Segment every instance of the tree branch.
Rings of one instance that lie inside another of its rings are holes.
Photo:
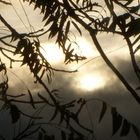
[[[116,75],[120,80],[126,88],[131,94],[138,103],[140,104],[140,98],[137,94],[136,92],[129,84],[122,75],[111,62],[106,55],[103,50],[96,37],[96,35],[94,29],[92,28],[88,25],[81,19],[79,18],[71,8],[67,0],[63,0],[65,7],[68,13],[71,13],[70,16],[83,26],[89,33],[96,47],[96,48],[100,54],[103,59],[109,67]]]

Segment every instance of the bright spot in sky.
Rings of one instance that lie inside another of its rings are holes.
[[[105,84],[105,79],[98,73],[97,72],[93,74],[94,73],[87,73],[87,71],[83,71],[83,73],[79,75],[76,75],[75,78],[77,85],[77,87],[74,83],[74,88],[78,87],[77,88],[82,90],[83,91],[91,91],[96,90],[103,87]],[[62,64],[64,61],[64,55],[61,49],[56,45],[52,43],[43,43],[41,44],[42,48],[40,50],[43,55],[50,64]],[[78,38],[78,43],[80,47],[80,49],[76,50],[79,54],[80,52],[82,56],[83,55],[87,57],[90,57],[94,55],[93,49],[91,45],[83,38],[82,40]]]
[[[105,80],[103,79],[104,78],[99,75],[94,74],[96,75],[89,74],[86,74],[82,76],[81,76],[79,80],[80,80],[80,84],[79,85],[80,87],[79,88],[85,91],[90,91],[98,89],[104,86],[105,84]]]
[[[80,47],[81,53],[83,56],[90,57],[94,55],[94,50],[91,44],[84,38],[78,38],[77,41]]]
[[[83,91],[91,91],[96,90],[103,87],[105,85],[105,81],[104,77],[103,77],[97,72],[93,74],[94,73],[87,73],[87,71],[83,71],[83,73],[79,75],[79,74],[75,76],[75,81],[76,79],[77,87],[74,83],[74,88],[78,87],[77,88],[82,90]],[[41,52],[51,65],[52,64],[62,64],[64,61],[64,55],[61,49],[56,45],[52,43],[43,43],[41,44],[42,48],[40,50]],[[82,56],[83,55],[87,57],[90,57],[94,55],[93,49],[91,45],[83,38],[82,40],[80,39],[78,39],[78,43],[81,49],[76,50],[79,54],[80,52]]]
[[[62,50],[57,46],[51,43],[47,44],[43,43],[41,44],[42,48],[40,50],[43,55],[50,64],[56,64],[60,63],[64,61],[64,56]]]
[[[41,44],[42,48],[40,50],[43,55],[50,64],[56,64],[63,63],[64,61],[64,57],[65,57],[61,49],[56,45],[52,43],[43,43]],[[79,46],[79,48],[74,48],[75,50],[75,54],[76,52],[78,54],[86,57],[90,57],[94,55],[94,52],[92,47],[88,41],[86,39],[82,38],[77,38],[77,42]]]

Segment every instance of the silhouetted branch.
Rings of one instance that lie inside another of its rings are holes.
[[[135,91],[129,84],[121,74],[115,67],[108,58],[104,52],[98,41],[96,37],[96,33],[95,33],[94,29],[93,29],[82,20],[74,13],[74,10],[73,12],[68,2],[66,1],[68,0],[63,0],[65,5],[68,12],[69,13],[71,13],[70,16],[83,26],[89,33],[95,45],[95,46],[99,52],[103,59],[106,63],[117,76],[128,90],[138,103],[140,104],[140,98]]]
[[[38,117],[30,115],[27,114],[21,111],[20,112],[21,114],[29,118],[34,119],[42,119],[42,117]]]
[[[0,0],[0,3],[2,3],[6,5],[11,5],[11,3],[9,2],[5,2],[7,1]]]
[[[70,131],[71,138],[70,136],[69,139],[75,139],[74,134],[78,135],[77,139],[83,140],[84,133],[83,135],[81,131],[74,127],[75,125],[79,127],[87,132],[93,133],[93,127],[90,129],[82,124],[79,118],[82,110],[88,101],[84,99],[75,100],[69,101],[63,104],[57,97],[58,90],[50,90],[44,81],[43,82],[44,73],[47,74],[48,82],[51,81],[51,76],[53,75],[53,71],[58,72],[62,72],[73,73],[78,71],[81,66],[74,70],[66,70],[53,68],[45,58],[40,51],[40,43],[39,38],[47,33],[49,39],[56,37],[56,42],[62,49],[65,56],[65,64],[75,61],[83,60],[86,58],[76,54],[73,48],[71,47],[73,44],[79,46],[72,39],[72,42],[70,37],[71,24],[81,36],[82,32],[78,25],[81,25],[89,34],[96,48],[105,62],[116,75],[123,84],[138,103],[140,104],[140,98],[136,91],[132,88],[128,82],[114,65],[108,58],[103,49],[97,37],[97,32],[102,32],[118,34],[125,38],[127,45],[129,48],[131,59],[135,73],[140,80],[140,70],[135,58],[135,54],[136,50],[134,52],[133,47],[138,41],[139,37],[132,43],[129,37],[132,37],[126,35],[126,30],[129,29],[129,24],[126,25],[125,21],[130,15],[131,20],[130,23],[133,19],[133,15],[130,13],[133,11],[135,16],[138,16],[136,12],[139,7],[134,7],[134,10],[127,6],[132,2],[129,2],[124,5],[120,2],[105,0],[106,7],[110,12],[110,17],[106,16],[95,8],[103,9],[106,14],[106,9],[97,3],[90,0],[84,1],[86,0],[80,1],[81,6],[78,4],[79,0],[74,1],[72,0],[60,0],[62,1],[54,0],[48,1],[32,0],[23,0],[24,2],[26,1],[30,4],[34,3],[34,9],[39,8],[44,15],[43,20],[46,20],[45,26],[49,29],[40,29],[40,30],[28,33],[20,33],[6,21],[2,15],[0,15],[0,20],[5,26],[9,31],[12,35],[7,35],[0,37],[0,42],[9,47],[9,49],[1,47],[0,50],[3,55],[10,60],[12,67],[12,62],[21,62],[23,66],[26,64],[35,78],[38,83],[44,88],[49,99],[42,95],[38,93],[39,100],[34,100],[33,95],[27,87],[29,97],[29,101],[23,98],[19,100],[18,97],[22,97],[24,94],[17,95],[13,95],[7,94],[8,84],[8,76],[6,80],[0,86],[1,90],[2,88],[0,101],[4,102],[6,107],[10,109],[10,113],[12,118],[12,123],[16,123],[20,118],[20,113],[26,117],[30,118],[30,121],[26,128],[17,135],[13,140],[20,140],[27,137],[31,136],[40,130],[41,124],[36,124],[30,122],[33,120],[40,119],[42,118],[37,116],[27,114],[18,109],[18,106],[11,103],[15,103],[27,105],[31,105],[35,109],[41,104],[49,105],[54,111],[49,121],[53,121],[58,115],[60,119],[59,124],[66,124],[66,128]],[[132,128],[137,136],[139,138],[138,130],[136,127],[124,118],[117,112],[115,107],[109,106],[111,108],[111,112],[113,120],[113,135],[117,132],[122,124],[124,129],[126,127],[122,121],[128,124],[127,129]],[[128,14],[126,12],[126,19],[120,20],[121,16],[117,16],[114,10],[114,3],[115,3],[127,10]],[[109,104],[99,99],[93,99],[102,102],[102,107],[99,119],[99,123],[102,120]],[[19,54],[22,56],[23,60],[14,60],[11,56],[6,54],[6,52],[14,54],[14,55]],[[20,0],[20,2],[30,27],[32,27],[26,12]],[[119,123],[119,127],[116,128],[116,121],[115,123],[116,116],[120,118]],[[125,132],[121,129],[120,135],[125,136],[129,131]],[[61,131],[62,139],[66,140],[65,133]],[[1,64],[0,71],[7,70]],[[13,41],[18,41],[16,46],[12,45]],[[6,43],[5,39],[11,39],[10,43]],[[79,104],[75,112],[72,108]],[[130,35],[139,35],[138,31],[137,33],[133,33]],[[116,25],[120,27],[116,31]],[[111,29],[111,25],[114,25],[113,29]],[[41,111],[37,110],[38,112],[38,116]],[[112,22],[110,26],[108,25]]]
[[[7,94],[8,97],[17,98],[25,96],[25,94],[15,95],[11,95]]]

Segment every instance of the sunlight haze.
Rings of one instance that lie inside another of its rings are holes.
[[[70,36],[74,44],[70,50],[74,49],[73,54],[77,53],[80,56],[84,56],[88,59],[81,61],[75,61],[68,64],[65,63],[65,56],[63,52],[62,48],[55,44],[55,37],[49,40],[48,35],[49,32],[40,37],[35,39],[39,39],[40,47],[40,52],[44,57],[50,64],[52,68],[49,72],[44,67],[45,74],[41,78],[47,83],[46,87],[52,90],[60,92],[60,97],[52,92],[53,96],[57,96],[60,101],[68,101],[71,99],[76,99],[76,104],[78,104],[77,98],[85,98],[86,100],[98,97],[108,103],[107,105],[117,108],[119,112],[123,112],[125,117],[139,126],[140,126],[140,113],[138,112],[140,109],[130,93],[127,90],[119,79],[108,66],[99,54],[92,40],[90,34],[85,30],[87,29],[80,28],[83,34],[81,36],[76,32],[77,30],[71,24],[70,29]],[[114,33],[106,32],[99,31],[97,35],[98,40],[100,43],[102,48],[106,55],[113,64],[120,72],[129,83],[136,89],[140,83],[136,78],[131,62],[130,53],[127,45],[123,36]],[[26,12],[25,12],[18,0],[11,0],[14,6],[5,6],[0,3],[0,13],[11,26],[15,28],[17,32],[24,33],[29,33],[35,31],[42,30],[46,31],[49,26],[44,26],[45,22],[42,21],[43,17],[43,14],[41,14],[39,8],[34,11],[33,5],[29,6],[27,2],[23,3],[23,7],[25,8]],[[27,95],[28,101],[32,101],[32,98],[36,101],[40,100],[44,101],[38,97],[38,93],[44,96],[51,102],[50,98],[47,98],[49,94],[44,89],[40,84],[36,82],[35,76],[32,74],[31,70],[27,65],[21,66],[22,63],[13,63],[18,66],[14,68],[10,67],[12,62],[6,59],[2,59],[6,61],[9,77],[9,88],[8,93],[12,92],[12,95],[18,95],[19,93]],[[95,130],[100,131],[97,138],[100,138],[97,140],[118,140],[119,136],[111,136],[112,131],[111,121],[111,117],[107,117],[112,114],[105,115],[105,116],[101,123],[97,125],[98,121],[95,119],[99,117],[99,110],[101,107],[97,105],[99,107],[89,105],[89,113],[88,108],[85,112],[81,112],[85,115],[90,117],[82,118],[86,123],[87,119],[91,124],[90,119],[92,117],[94,124]],[[28,98],[28,91],[29,88],[33,93],[33,97],[32,97]],[[22,60],[24,56],[11,55],[12,58],[18,57]],[[122,8],[119,10],[117,6],[118,14],[122,13]],[[0,29],[2,30],[3,23],[0,20]],[[48,72],[52,73],[52,78],[49,79]],[[139,51],[136,58],[140,62]],[[106,14],[102,8],[101,12],[108,15],[108,10]],[[126,137],[120,140],[131,140]],[[0,82],[2,81],[3,76],[0,75]],[[4,48],[4,44],[0,43],[0,45]],[[94,0],[100,2],[104,0]],[[94,121],[93,114],[96,116]],[[81,18],[84,22],[84,19],[81,15]],[[45,115],[48,114],[43,110]],[[2,124],[0,129],[4,129],[3,128]],[[30,38],[34,41],[34,37]],[[41,72],[36,73],[41,75]],[[6,31],[7,34],[10,33]],[[0,33],[0,38],[2,35]],[[1,122],[5,123],[3,120]],[[104,113],[104,110],[101,111]],[[68,47],[70,46],[66,44]],[[55,70],[52,72],[51,70]],[[20,100],[20,96],[18,99]],[[15,128],[19,126],[17,125]],[[107,128],[110,126],[111,128]]]

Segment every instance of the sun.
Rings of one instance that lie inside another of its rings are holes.
[[[91,91],[96,90],[104,86],[105,84],[104,79],[100,76],[98,74],[92,75],[94,74],[86,74],[82,76],[79,78],[79,88],[85,91]]]

